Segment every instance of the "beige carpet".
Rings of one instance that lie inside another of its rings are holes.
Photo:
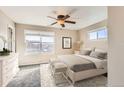
[[[69,83],[68,82],[63,76],[59,74],[60,75],[56,75],[53,79],[53,77],[51,73],[50,65],[48,64],[41,64],[40,67],[41,81],[41,87],[106,87],[107,85],[107,78],[104,76],[103,75],[87,79],[77,82],[73,85]]]

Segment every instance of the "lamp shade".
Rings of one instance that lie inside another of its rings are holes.
[[[75,42],[75,50],[79,51],[83,43],[82,41],[79,41]]]

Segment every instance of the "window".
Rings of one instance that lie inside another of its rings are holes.
[[[25,31],[25,35],[26,47],[26,52],[34,52],[32,53],[37,52],[35,53],[40,52],[53,52],[54,50],[54,46],[55,42],[54,39],[54,32],[38,32],[34,31],[36,32],[32,31]]]
[[[97,32],[98,34],[98,39],[102,39],[107,38],[107,29],[101,29]]]
[[[91,32],[90,34],[89,32],[90,38],[90,40],[94,40],[97,39],[97,32]]]
[[[101,28],[94,31],[90,32],[89,33],[89,39],[92,40],[107,39],[107,29],[105,28]]]

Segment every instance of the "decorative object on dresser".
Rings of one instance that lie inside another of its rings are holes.
[[[5,37],[0,35],[0,50],[1,50],[6,47],[7,39],[6,41]]]
[[[10,52],[6,47],[5,49],[7,41],[4,37],[0,35],[0,56],[6,56],[10,54]]]
[[[71,49],[72,47],[72,38],[70,37],[62,37],[62,48],[65,49]]]
[[[5,56],[10,55],[10,51],[8,49],[4,48],[3,47],[3,51],[0,51],[0,56]]]
[[[18,65],[18,54],[16,53],[11,53],[10,55],[6,56],[0,56],[0,86],[6,86],[9,82],[16,74],[19,70]]]

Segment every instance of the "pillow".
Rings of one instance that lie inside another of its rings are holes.
[[[100,59],[106,59],[107,53],[99,52],[93,51],[90,53],[90,57],[92,57]]]
[[[91,51],[92,50],[81,50],[80,53],[82,55],[90,55]]]
[[[101,49],[95,48],[95,51],[98,52],[107,53],[107,51]]]
[[[107,51],[102,49],[96,48],[95,49],[96,52],[100,52],[105,54],[105,59],[107,59]]]
[[[95,51],[95,47],[91,48],[85,48],[82,50],[86,50]]]

